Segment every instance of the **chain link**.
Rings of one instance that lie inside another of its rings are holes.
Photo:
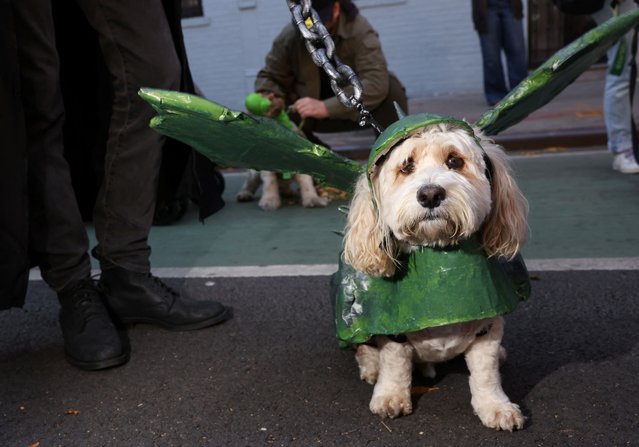
[[[327,29],[311,5],[311,0],[286,0],[292,16],[293,24],[297,27],[304,40],[305,45],[314,63],[326,73],[330,80],[331,87],[341,103],[348,108],[356,107],[360,115],[359,126],[371,125],[380,134],[383,130],[370,113],[364,106],[361,101],[363,89],[361,82],[352,68],[342,62],[335,54],[335,44]],[[349,97],[343,88],[351,85],[354,93]],[[308,27],[305,22],[310,19],[312,26]]]

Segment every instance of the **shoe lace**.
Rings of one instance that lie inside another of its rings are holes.
[[[95,285],[89,281],[84,281],[77,286],[72,292],[74,301],[73,299],[72,307],[75,313],[82,317],[78,320],[81,325],[83,329],[91,320],[101,319],[104,314],[104,307],[98,294],[99,293]]]
[[[166,292],[161,294],[171,300],[170,305],[172,307],[176,300],[181,295],[177,291],[164,282],[160,278],[148,273],[150,279],[151,279],[152,283],[160,292]]]

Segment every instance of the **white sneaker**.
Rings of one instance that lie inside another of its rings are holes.
[[[613,161],[613,169],[625,174],[635,174],[639,173],[639,165],[635,159],[632,151],[624,151],[626,152],[621,152],[615,155]]]

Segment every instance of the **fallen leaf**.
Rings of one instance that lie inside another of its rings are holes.
[[[323,197],[327,197],[332,200],[345,200],[349,198],[349,194],[348,192],[332,187],[325,186],[317,188],[318,194]]]
[[[436,387],[418,386],[416,386],[411,388],[411,394],[414,395],[419,395],[437,391],[440,389]]]

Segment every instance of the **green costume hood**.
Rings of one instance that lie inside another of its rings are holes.
[[[391,125],[379,135],[372,148],[367,163],[367,173],[370,178],[376,166],[383,161],[393,148],[403,140],[408,138],[417,131],[428,126],[442,123],[463,129],[479,142],[472,128],[467,122],[452,117],[436,114],[424,113],[420,113],[402,117]]]

